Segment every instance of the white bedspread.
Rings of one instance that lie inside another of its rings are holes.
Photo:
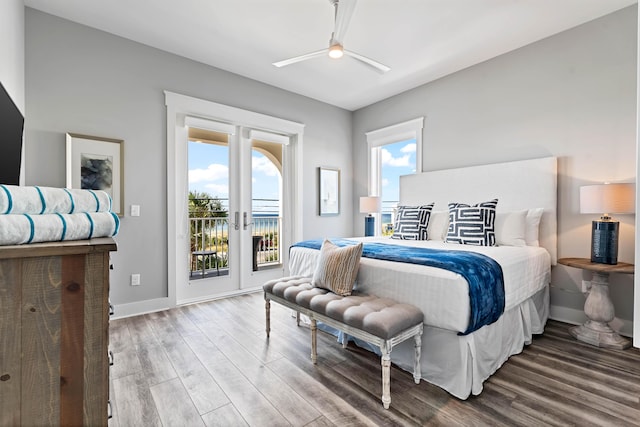
[[[496,322],[485,326],[468,335],[457,335],[466,329],[469,316],[469,300],[466,280],[457,274],[431,267],[362,258],[356,286],[363,291],[418,306],[425,315],[425,327],[422,339],[421,373],[423,379],[442,388],[458,398],[465,399],[471,394],[481,394],[485,380],[504,364],[510,356],[521,352],[525,344],[531,343],[532,335],[542,333],[548,316],[550,267],[550,254],[542,247],[498,247],[486,248],[447,244],[440,241],[423,241],[419,242],[392,240],[385,238],[358,238],[357,240],[405,245],[415,245],[436,248],[444,247],[478,252],[492,257],[502,266],[505,283],[505,312]],[[290,268],[292,274],[311,276],[314,272],[319,251],[297,247],[290,250]],[[395,347],[391,354],[392,362],[408,372],[413,372],[414,348],[411,342],[407,341]],[[379,354],[380,350],[365,343],[358,343],[364,347]]]
[[[457,332],[466,331],[470,314],[468,288],[466,280],[459,274],[433,267],[411,264],[369,259],[362,257],[355,289],[364,292],[415,305],[423,311],[426,325]],[[503,271],[505,287],[505,312],[517,306],[545,287],[550,282],[550,254],[542,247],[515,247],[511,246],[481,247],[445,243],[441,241],[410,241],[375,238],[353,238],[365,242],[381,242],[390,244],[477,252],[491,257],[499,263]],[[313,276],[319,251],[311,249],[294,247],[290,253],[290,270],[293,275]]]

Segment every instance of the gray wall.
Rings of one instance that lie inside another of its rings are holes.
[[[65,133],[69,132],[123,139],[125,146],[125,200],[127,217],[122,219],[121,232],[117,237],[118,251],[112,257],[116,268],[112,276],[112,302],[122,304],[167,296],[166,173],[166,114],[163,89],[306,124],[303,153],[305,191],[303,205],[303,237],[347,236],[352,234],[351,113],[347,111],[87,27],[27,8],[26,13],[26,131],[27,185],[65,186]],[[320,165],[342,169],[341,215],[336,217],[318,217],[317,212],[317,169]],[[142,287],[129,287],[130,273],[142,273]],[[142,217],[128,217],[130,204],[140,204]]]
[[[367,192],[367,150],[365,132],[421,116],[426,117],[423,138],[423,170],[433,170],[554,155],[559,158],[559,215],[559,257],[588,257],[590,253],[590,222],[598,216],[579,215],[579,186],[607,181],[634,181],[636,169],[636,103],[637,5],[612,14],[354,112],[353,124],[354,198]],[[551,300],[553,317],[580,322],[571,316],[581,316],[585,298],[580,289],[582,272],[559,265],[553,271]],[[611,292],[618,317],[630,322],[633,317],[633,277],[620,275],[613,278]],[[619,261],[634,262],[634,216],[617,216],[621,223]],[[354,230],[359,231],[363,217],[354,215]],[[630,332],[630,324],[626,323],[626,333]]]

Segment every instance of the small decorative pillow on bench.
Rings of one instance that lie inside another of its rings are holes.
[[[313,286],[326,289],[343,296],[350,295],[353,289],[358,270],[363,247],[362,243],[351,246],[340,247],[325,239],[321,247],[319,260],[312,281]]]

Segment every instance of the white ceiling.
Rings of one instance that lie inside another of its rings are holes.
[[[380,74],[348,56],[336,61],[323,56],[282,68],[273,67],[272,62],[326,48],[333,29],[333,7],[328,0],[24,0],[27,6],[284,89],[350,110],[357,109],[620,9],[635,4],[638,0],[359,0],[344,39],[345,48],[376,60],[391,67],[391,72]]]

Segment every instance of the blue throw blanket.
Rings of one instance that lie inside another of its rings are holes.
[[[499,264],[490,257],[473,252],[454,250],[443,250],[427,248],[420,248],[380,243],[364,243],[362,257],[430,266],[447,270],[460,274],[468,281],[471,313],[468,328],[462,335],[466,335],[486,325],[493,323],[500,317],[504,310],[505,298],[503,273]],[[320,249],[324,240],[308,240],[296,243],[291,247],[302,247],[314,249]],[[346,239],[330,239],[333,243],[339,246],[356,245],[358,242]]]

